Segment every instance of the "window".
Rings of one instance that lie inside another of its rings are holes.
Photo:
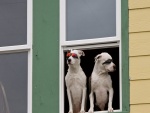
[[[91,0],[61,0],[60,3],[60,95],[60,111],[66,113],[69,111],[68,106],[68,101],[66,92],[66,88],[64,79],[67,72],[68,67],[66,63],[65,57],[67,49],[82,49],[85,53],[85,57],[81,58],[81,66],[85,73],[88,79],[92,72],[94,64],[94,57],[102,52],[107,52],[114,58],[114,62],[117,66],[117,71],[111,74],[113,84],[114,92],[113,103],[113,107],[115,112],[127,112],[128,110],[128,100],[125,104],[125,100],[121,97],[126,96],[127,101],[128,99],[128,94],[123,91],[129,86],[127,81],[128,77],[128,70],[126,70],[126,74],[124,69],[127,68],[128,63],[128,59],[122,59],[129,54],[128,53],[124,54],[126,49],[123,43],[128,39],[122,39],[128,37],[123,34],[128,34],[127,31],[120,31],[124,26],[123,22],[125,23],[121,17],[124,13],[120,10],[125,11],[123,7],[127,7],[127,1],[123,2],[119,0]],[[86,113],[89,108],[89,92],[87,91]],[[94,110],[95,112],[99,111],[99,110],[95,105]],[[87,81],[87,90],[89,90],[88,83]],[[129,29],[126,26],[125,29]],[[123,63],[126,62],[126,65]]]
[[[32,0],[8,0],[4,1],[0,1],[0,16],[1,14],[0,21],[0,25],[1,23],[0,30],[0,82],[0,112],[6,113],[31,113],[32,111]]]

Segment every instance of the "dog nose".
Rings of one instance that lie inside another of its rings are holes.
[[[71,61],[71,59],[68,59],[68,63],[72,62]]]

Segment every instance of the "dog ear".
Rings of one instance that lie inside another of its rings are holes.
[[[101,54],[98,54],[95,58],[95,63],[101,56]]]
[[[78,52],[80,56],[85,56],[85,54],[82,50],[78,50],[80,51]]]

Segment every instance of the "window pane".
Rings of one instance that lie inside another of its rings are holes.
[[[26,44],[27,42],[27,0],[0,0],[0,46],[6,46],[17,45]]]
[[[96,38],[109,37],[116,36],[116,0],[67,0],[66,19],[67,17],[66,23],[67,21],[67,27],[66,31],[67,36],[67,40],[76,40],[89,39]]]
[[[0,82],[2,83],[5,90],[6,95],[10,112],[11,113],[27,113],[27,77],[27,65],[28,61],[27,56],[28,58],[27,52],[23,53],[7,54],[1,54],[0,57]],[[2,100],[2,96],[0,96],[0,101]],[[1,106],[0,106],[1,109],[3,107]],[[2,105],[2,101],[1,103],[0,105]]]

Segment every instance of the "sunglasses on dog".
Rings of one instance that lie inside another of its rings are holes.
[[[67,53],[66,57],[68,58],[68,57],[72,56],[73,58],[77,58],[78,60],[78,58],[77,54],[73,53]]]
[[[109,64],[114,61],[111,59],[109,59],[102,63],[103,65],[105,64]]]

